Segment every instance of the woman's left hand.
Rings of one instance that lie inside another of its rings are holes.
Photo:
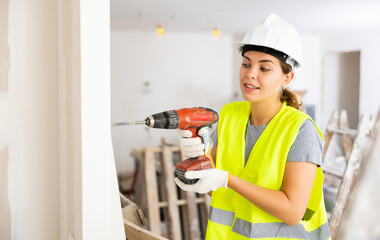
[[[223,187],[227,189],[228,180],[229,172],[218,169],[213,168],[209,169],[197,171],[189,171],[185,173],[185,177],[189,179],[200,179],[194,184],[186,184],[182,182],[178,177],[174,178],[175,182],[182,190],[196,192],[201,194],[206,193],[217,190],[218,188]]]

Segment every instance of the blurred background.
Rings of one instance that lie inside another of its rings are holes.
[[[378,64],[380,33],[380,2],[367,0],[363,1],[281,1],[221,0],[196,1],[111,0],[111,87],[112,121],[124,121],[143,120],[148,115],[166,110],[197,106],[209,107],[219,111],[223,105],[229,102],[242,100],[238,83],[238,76],[241,60],[241,56],[232,44],[241,41],[245,33],[256,23],[271,13],[275,13],[295,27],[300,32],[303,42],[303,52],[302,67],[295,70],[295,81],[289,85],[301,94],[305,110],[317,123],[323,132],[333,110],[347,109],[349,126],[356,129],[360,114],[369,114],[376,113],[380,104],[380,98],[377,90],[380,86]],[[112,128],[112,137],[117,168],[119,172],[134,170],[134,163],[130,153],[133,148],[152,147],[159,145],[163,137],[168,143],[179,144],[175,131],[166,131],[147,128],[143,126]]]

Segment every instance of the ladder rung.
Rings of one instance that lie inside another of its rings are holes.
[[[323,169],[323,173],[329,175],[330,175],[336,178],[342,179],[343,177],[331,172],[324,170]]]
[[[181,206],[186,205],[188,201],[185,199],[179,199],[176,201],[176,205]],[[157,206],[161,208],[166,207],[168,207],[168,202],[166,201],[163,201],[159,202]],[[205,199],[203,198],[195,198],[195,203],[197,204],[204,203],[205,201]]]
[[[331,129],[328,130],[331,132],[336,133],[344,135],[348,135],[355,136],[357,135],[357,130],[353,129],[340,129],[336,128],[334,129],[329,130]]]

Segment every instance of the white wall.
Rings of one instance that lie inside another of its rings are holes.
[[[8,33],[8,40],[0,42],[0,50],[7,50],[7,44],[11,53],[2,55],[0,73],[0,164],[1,168],[0,217],[8,229],[0,228],[1,239],[11,239],[34,240],[67,240],[71,235],[75,240],[100,239],[125,239],[115,166],[112,149],[110,125],[110,98],[109,1],[67,0],[50,0],[34,1],[21,0],[9,2],[9,24],[0,23],[0,33]],[[10,218],[8,208],[3,208],[9,195]],[[11,220],[11,230],[7,221],[3,221]],[[0,7],[7,7],[7,3]]]
[[[9,165],[8,169],[9,189],[9,198],[12,222],[12,239],[23,239],[27,240],[38,239],[59,239],[59,194],[58,127],[58,97],[57,64],[56,1],[41,1],[37,2],[25,1],[10,1],[9,10],[9,35],[8,42],[10,50],[9,90],[8,101],[8,123]]]
[[[380,54],[380,48],[378,43],[380,42],[380,30],[374,31],[352,32],[327,34],[325,35],[321,35],[321,55],[323,59],[326,54],[331,53],[360,51],[360,73],[359,114],[376,114],[380,107],[380,96],[379,92],[380,84],[379,58]],[[322,91],[321,96],[325,95]]]
[[[82,144],[81,121],[81,66],[79,61],[81,56],[80,23],[80,1],[72,0],[58,0],[57,13],[58,22],[57,26],[58,44],[57,48],[58,52],[58,65],[60,66],[58,74],[59,120],[59,146],[60,164],[59,168],[60,172],[60,239],[70,239],[69,236],[79,240],[83,234],[83,218],[82,214],[83,210],[82,177]]]
[[[191,33],[167,33],[162,37],[158,37],[154,32],[150,33],[146,32],[111,31],[111,75],[112,83],[111,87],[112,113],[112,121],[126,121],[143,120],[149,115],[163,111],[187,107],[202,106],[212,108],[219,112],[222,106],[232,99],[232,36],[224,35],[219,39],[212,38],[211,34]],[[162,137],[169,143],[178,144],[178,138],[175,130],[152,129],[142,126],[112,127],[112,135],[115,155],[118,171],[124,171],[131,170],[134,166],[130,153],[133,148],[156,147],[160,145]],[[149,82],[149,87],[144,87],[145,82]]]
[[[8,20],[9,4],[8,0],[0,1],[0,76],[0,217],[0,235],[3,240],[11,240],[11,217],[9,201],[8,186],[8,167],[9,163],[8,148],[8,117],[7,119],[8,111],[8,77],[10,58],[9,54],[8,35]]]
[[[241,93],[239,79],[239,74],[242,61],[242,57],[241,54],[235,46],[233,48],[233,75],[232,79],[233,85],[233,101],[245,101],[242,96]],[[241,42],[244,37],[244,35],[234,35],[233,37],[233,41],[234,43],[239,42]]]
[[[321,84],[321,60],[320,49],[320,37],[317,35],[307,35],[303,34],[301,35],[303,47],[302,54],[302,65],[299,69],[295,69],[295,77],[294,82],[290,84],[290,88],[294,90],[302,91],[306,91],[303,100],[304,105],[315,105],[315,120],[318,125],[320,125],[321,115],[321,104],[320,102],[321,98],[320,94]]]
[[[80,88],[81,130],[81,136],[82,170],[81,174],[82,186],[82,236],[75,238],[79,240],[107,239],[114,240],[120,240],[125,239],[123,220],[114,158],[112,146],[110,122],[111,122],[110,83],[110,1],[106,0],[98,1],[82,1],[80,5],[80,43],[81,49],[80,54],[81,84]]]

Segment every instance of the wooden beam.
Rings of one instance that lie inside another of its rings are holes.
[[[350,136],[355,136],[357,132],[357,130],[352,130],[356,133],[354,135],[347,133],[348,134],[343,134],[342,138],[343,142],[344,151],[346,156],[349,156],[350,153],[352,148],[352,141]],[[345,131],[348,131],[349,129],[349,125],[348,121],[347,112],[344,110],[341,111],[340,120],[340,128]],[[348,159],[349,158],[346,158],[346,162]]]
[[[147,204],[148,220],[149,228],[153,233],[157,234],[161,234],[161,225],[159,208],[158,203],[158,194],[157,181],[155,161],[154,150],[147,148],[145,151],[144,163],[145,177],[146,188]]]
[[[186,192],[187,205],[186,205],[188,213],[187,217],[188,219],[189,228],[190,234],[190,239],[193,240],[199,240],[200,238],[199,219],[197,205],[195,201],[196,197],[194,192]]]
[[[168,216],[168,221],[169,239],[178,240],[182,238],[181,234],[181,230],[179,214],[179,209],[177,204],[177,189],[174,180],[173,152],[167,146],[163,146],[163,175],[166,194],[167,198]]]
[[[124,220],[124,224],[126,239],[129,240],[168,240],[168,239],[142,228],[135,224],[125,219]]]
[[[325,141],[323,153],[322,156],[324,161],[325,155],[326,153],[330,142],[333,135],[333,129],[336,129],[338,126],[338,122],[339,118],[338,111],[334,110],[336,111],[333,111],[332,115],[328,123],[324,137],[324,141]]]

